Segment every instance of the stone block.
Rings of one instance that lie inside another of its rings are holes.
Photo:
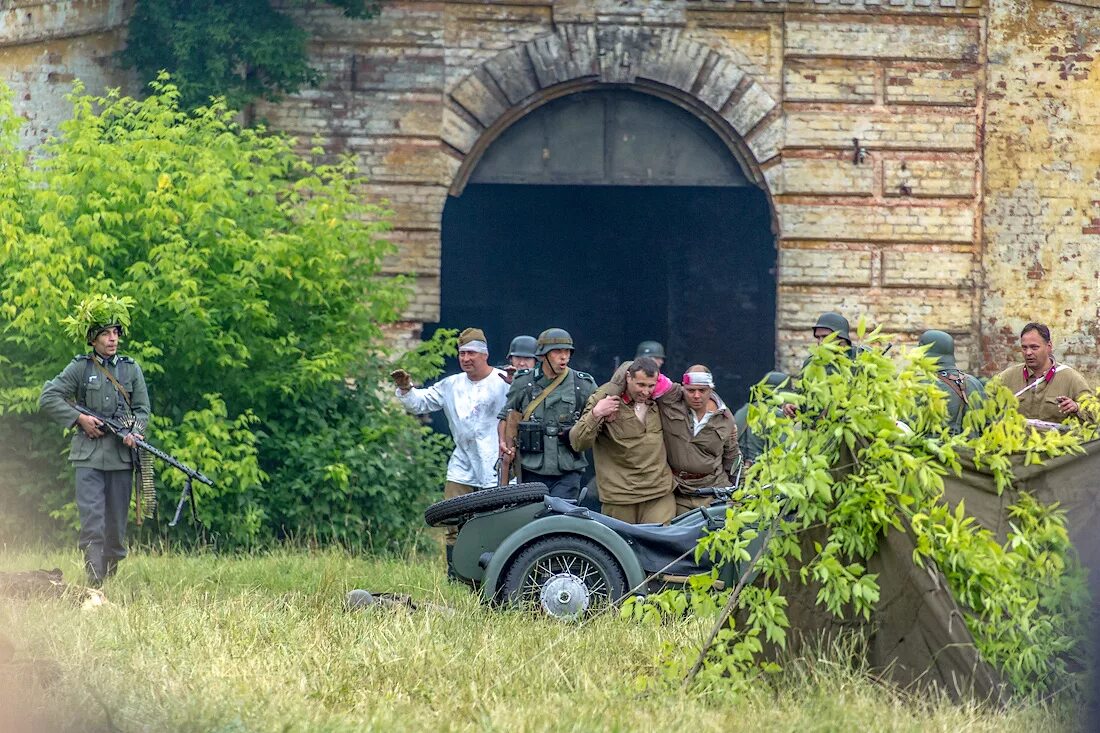
[[[891,15],[878,18],[860,17],[838,16],[796,17],[786,22],[785,47],[787,54],[802,56],[823,56],[839,58],[887,58],[972,60],[977,58],[980,41],[980,27],[976,21],[969,19],[908,17]]]
[[[871,195],[874,191],[875,178],[873,165],[854,165],[850,155],[844,153],[828,157],[794,157],[794,153],[785,155],[782,164],[781,193],[790,194],[826,194],[847,196],[860,195]]]
[[[885,98],[887,103],[973,106],[976,101],[979,80],[977,67],[972,65],[939,65],[898,64],[887,67],[885,74]]]
[[[925,158],[902,155],[895,158],[883,158],[883,186],[885,196],[944,197],[972,197],[975,193],[977,158],[972,156]]]
[[[867,103],[874,103],[876,90],[876,64],[863,62],[809,59],[791,59],[784,67],[784,101],[793,101]]]
[[[884,285],[904,287],[918,286],[951,287],[966,290],[966,300],[970,300],[970,291],[975,284],[974,275],[975,256],[972,251],[952,249],[948,247],[906,248],[887,248],[883,250],[882,276]]]
[[[779,254],[778,282],[784,285],[851,285],[865,287],[871,286],[872,260],[876,255],[870,248],[853,249],[845,246],[808,248],[789,242],[782,242]]]
[[[973,110],[946,111],[930,109],[917,113],[910,109],[873,109],[861,106],[841,107],[829,107],[792,109],[787,112],[787,145],[799,147],[852,148],[854,138],[859,139],[861,146],[871,149],[890,148],[932,150],[975,150],[977,145],[977,121]]]
[[[811,200],[807,202],[799,201],[780,201],[777,206],[781,237],[796,239],[892,242],[973,242],[975,212],[972,204],[889,205],[870,201],[859,204],[824,203]]]

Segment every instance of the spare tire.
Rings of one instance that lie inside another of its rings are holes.
[[[538,482],[531,482],[484,489],[438,502],[427,508],[424,513],[425,522],[430,526],[454,525],[462,523],[474,514],[519,505],[540,502],[549,492],[545,484]]]

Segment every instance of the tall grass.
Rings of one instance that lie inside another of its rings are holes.
[[[467,589],[443,582],[442,563],[434,558],[363,558],[338,552],[287,551],[249,556],[138,554],[125,561],[105,589],[110,604],[84,612],[69,600],[0,600],[0,637],[7,637],[9,662],[0,661],[0,731],[318,731],[409,730],[587,731],[592,730],[778,731],[889,730],[1056,731],[1070,726],[1070,714],[1064,709],[1023,708],[998,711],[903,695],[824,655],[791,664],[783,674],[742,696],[684,693],[672,686],[645,686],[639,682],[657,673],[660,645],[699,643],[705,624],[691,619],[657,628],[627,623],[611,613],[580,627],[482,606]],[[356,587],[404,593],[452,611],[428,607],[414,612],[377,608],[348,613],[341,608],[345,591]],[[69,580],[81,578],[76,553],[18,553],[0,551],[0,570],[61,567]]]

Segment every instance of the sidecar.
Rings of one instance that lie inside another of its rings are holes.
[[[547,496],[546,486],[540,483],[526,483],[488,489],[436,503],[424,512],[428,525],[460,527],[453,555],[454,571],[480,593],[487,603],[519,605],[538,609],[553,617],[574,618],[629,595],[642,595],[664,587],[686,584],[691,576],[711,571],[713,565],[706,557],[696,563],[693,550],[702,535],[724,526],[730,488],[714,490],[715,504],[680,515],[668,525],[632,525],[580,506],[578,502]],[[719,584],[734,584],[742,571],[734,563],[719,567]]]

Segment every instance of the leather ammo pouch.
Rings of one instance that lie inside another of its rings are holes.
[[[517,438],[519,451],[523,454],[535,454],[543,452],[544,433],[543,424],[539,421],[521,421],[518,425]]]

